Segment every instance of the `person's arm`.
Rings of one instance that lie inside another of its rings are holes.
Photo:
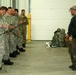
[[[69,25],[68,29],[68,33],[66,33],[70,36],[72,36],[72,32],[73,24],[73,18],[72,18]]]

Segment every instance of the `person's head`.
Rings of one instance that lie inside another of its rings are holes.
[[[3,15],[5,15],[7,11],[7,7],[3,6],[1,7],[0,8],[0,13]]]
[[[19,13],[18,9],[14,9],[15,13],[15,15],[18,15],[18,11]]]
[[[23,8],[21,11],[21,15],[25,15],[25,10]]]
[[[12,15],[12,7],[8,7],[7,13],[10,15]]]
[[[62,31],[60,32],[65,34],[65,29],[63,27],[61,30]]]
[[[12,10],[12,14],[14,17],[15,13],[15,10],[13,8]]]
[[[75,16],[76,14],[76,6],[72,6],[69,10],[70,10],[72,16]]]
[[[61,32],[61,29],[59,28],[57,28],[57,32]]]

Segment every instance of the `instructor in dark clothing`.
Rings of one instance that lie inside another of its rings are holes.
[[[69,37],[69,52],[71,59],[72,65],[68,67],[72,69],[72,70],[76,70],[76,6],[74,6],[70,8],[71,15],[73,16],[70,22],[68,29],[68,34],[67,32],[66,37]]]

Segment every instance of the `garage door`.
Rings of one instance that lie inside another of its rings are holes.
[[[32,30],[31,28],[32,36],[32,40],[51,40],[53,36],[54,32],[57,28],[65,28],[66,32],[67,32],[68,25],[70,20],[71,16],[69,12],[69,8],[74,5],[76,4],[76,0],[31,0],[31,17],[32,15],[31,22],[32,20],[31,24],[32,22],[32,28],[31,26]]]

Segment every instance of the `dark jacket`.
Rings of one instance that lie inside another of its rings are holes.
[[[76,38],[76,15],[73,17],[72,18],[69,25],[68,30],[68,32],[69,36],[73,36],[71,37]]]

